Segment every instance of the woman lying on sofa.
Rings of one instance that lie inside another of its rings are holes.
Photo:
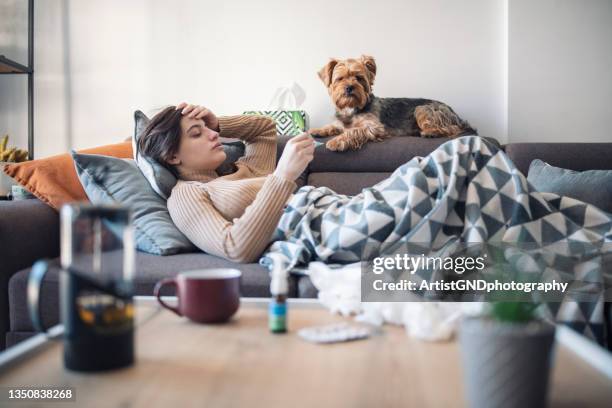
[[[590,230],[584,225],[599,225],[610,217],[593,206],[587,213],[598,220],[573,220],[571,212],[563,211],[570,203],[535,192],[503,152],[479,137],[469,136],[446,142],[424,158],[416,158],[401,166],[387,179],[353,197],[337,194],[326,188],[303,187],[295,193],[295,181],[313,158],[315,146],[311,135],[303,134],[289,140],[276,166],[276,132],[274,120],[260,116],[241,116],[219,117],[204,107],[182,103],[165,109],[154,117],[140,139],[139,151],[170,168],[180,178],[168,201],[168,208],[175,225],[201,250],[237,262],[254,262],[265,253],[281,253],[289,266],[316,260],[345,263],[389,253],[406,243],[438,245],[453,239],[475,242],[501,241],[520,242],[526,237],[523,225],[546,221],[539,236],[529,236],[528,241],[543,244],[566,239],[561,230],[548,234],[550,224],[571,223],[575,226],[566,231],[579,229],[594,242],[606,236],[599,231]],[[238,171],[221,177],[214,171],[226,158],[219,136],[243,139],[246,145],[245,154],[235,164]]]
[[[275,169],[277,144],[275,121],[263,116],[239,116],[219,117],[204,107],[183,103],[175,107],[170,106],[153,117],[140,139],[139,151],[169,168],[179,179],[168,200],[168,208],[174,223],[201,251],[243,263],[256,261],[268,245],[286,204],[296,187],[295,181],[313,158],[314,142],[311,136],[304,134],[293,138],[288,142]],[[238,138],[245,142],[245,155],[235,162],[236,172],[220,178],[215,171],[227,157],[219,137]]]

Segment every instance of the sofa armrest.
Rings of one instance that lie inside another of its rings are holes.
[[[29,199],[17,201],[0,201],[0,349],[4,349],[5,339],[5,333],[9,330],[8,325],[9,320],[8,307],[8,282],[12,275],[21,270],[30,266],[37,260],[44,258],[53,258],[59,256],[59,243],[60,239],[59,226],[59,213],[38,199]]]

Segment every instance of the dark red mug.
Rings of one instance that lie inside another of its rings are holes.
[[[241,274],[240,270],[225,268],[206,269],[181,272],[174,278],[163,279],[157,283],[154,289],[154,294],[162,306],[181,316],[186,317],[193,321],[201,323],[220,323],[229,320],[238,309],[240,296],[239,285]],[[176,307],[167,304],[161,298],[160,291],[164,285],[172,285],[176,287],[176,293],[178,300],[178,306]]]

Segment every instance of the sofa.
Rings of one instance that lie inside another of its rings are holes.
[[[47,327],[59,323],[58,298],[58,260],[60,243],[59,230],[59,213],[37,199],[19,201],[1,201],[0,207],[0,349],[11,346],[35,333],[28,314],[26,299],[26,286],[31,265],[38,259],[46,258],[51,259],[54,266],[46,276],[42,286],[40,305],[43,324]],[[340,193],[351,195],[359,193],[362,188],[373,185],[386,177],[399,166],[416,156],[425,156],[448,139],[426,139],[411,137],[396,137],[380,143],[368,143],[361,151],[338,153],[319,148],[313,160],[298,181],[298,185],[326,186]],[[241,280],[241,295],[248,297],[269,297],[269,278],[267,270],[258,264],[236,264],[205,253],[186,253],[163,257],[137,252],[135,282],[137,295],[151,295],[155,283],[162,278],[172,276],[181,271],[198,268],[231,267],[240,269],[243,273]],[[576,170],[601,169],[612,170],[612,143],[517,143],[501,146],[525,176],[531,161],[538,158],[555,166]],[[317,291],[307,277],[291,276],[289,291],[291,297],[316,297]],[[280,155],[287,139],[280,137],[278,143]],[[492,143],[499,145],[494,139],[488,139]]]

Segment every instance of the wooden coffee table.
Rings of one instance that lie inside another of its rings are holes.
[[[157,307],[151,299],[137,300],[138,327],[137,332],[137,364],[130,368],[107,373],[85,374],[70,372],[62,368],[62,342],[34,339],[13,356],[0,357],[0,388],[6,394],[6,387],[42,386],[73,387],[76,391],[76,402],[53,403],[52,406],[165,407],[379,407],[385,406],[450,407],[465,405],[462,383],[463,378],[457,342],[429,343],[409,338],[401,327],[385,326],[380,334],[367,340],[329,345],[309,344],[295,335],[298,328],[348,320],[338,316],[332,316],[315,301],[297,300],[290,303],[289,316],[290,333],[282,335],[269,334],[267,327],[267,299],[244,299],[238,313],[231,323],[223,325],[200,325],[191,323]],[[558,343],[549,406],[570,406],[609,407],[612,400],[612,381],[565,346]],[[14,402],[13,407],[41,406],[40,402]]]

